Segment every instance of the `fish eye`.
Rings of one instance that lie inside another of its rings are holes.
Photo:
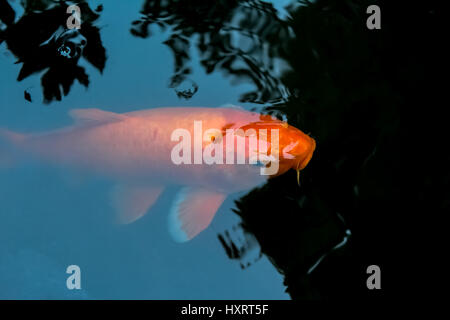
[[[206,140],[208,140],[212,143],[216,144],[221,142],[222,140],[222,136],[219,134],[211,134],[206,137]]]

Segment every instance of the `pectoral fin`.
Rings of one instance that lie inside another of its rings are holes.
[[[118,185],[111,191],[111,202],[117,213],[117,221],[122,224],[128,224],[137,220],[147,213],[149,209],[157,200],[164,188],[160,186],[138,186]]]
[[[208,227],[217,211],[227,196],[222,193],[199,188],[194,188],[184,187],[177,195],[169,214],[169,231],[176,242],[185,242],[190,240],[196,236],[202,231]]]

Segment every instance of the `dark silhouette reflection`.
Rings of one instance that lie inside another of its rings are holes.
[[[134,22],[131,31],[133,35],[145,38],[151,35],[151,26],[156,25],[163,29],[171,29],[172,33],[165,43],[172,51],[175,60],[174,75],[171,82],[181,82],[191,73],[189,48],[195,44],[200,54],[201,64],[208,73],[219,70],[232,76],[234,81],[250,81],[256,86],[256,90],[248,93],[241,97],[241,101],[245,102],[264,103],[279,101],[287,98],[288,93],[278,78],[280,67],[275,58],[284,57],[285,42],[279,42],[276,46],[272,45],[280,39],[289,40],[288,24],[278,18],[272,4],[258,1],[221,0],[212,2],[207,0],[198,0],[190,1],[188,6],[184,1],[178,0],[159,1],[155,0],[146,1],[141,11],[143,18]]]
[[[24,99],[30,102],[32,102],[31,94],[26,90],[24,92]]]
[[[0,34],[0,42],[5,41],[8,48],[18,59],[16,63],[22,63],[22,67],[16,80],[20,81],[35,73],[46,70],[40,79],[43,88],[44,102],[48,103],[54,100],[61,100],[62,94],[67,95],[75,80],[87,88],[89,84],[89,78],[84,68],[78,65],[80,58],[84,58],[97,69],[102,72],[105,66],[106,58],[106,53],[101,41],[99,29],[92,24],[100,17],[97,13],[91,10],[87,2],[82,1],[77,4],[80,8],[82,21],[81,29],[68,29],[66,24],[70,15],[66,11],[69,5],[60,1],[23,1],[24,15],[15,23],[16,16],[14,11],[6,0],[0,0],[0,19],[3,24]]]
[[[192,80],[183,76],[184,77],[172,77],[169,87],[174,89],[175,92],[179,98],[182,98],[187,100],[193,97],[198,90],[198,85]]]
[[[249,267],[255,262],[256,262],[262,257],[262,253],[259,247],[257,240],[254,235],[247,231],[246,228],[240,224],[234,226],[231,230],[223,232],[223,234],[219,234],[218,238],[225,251],[227,255],[230,259],[238,260],[242,269]]]
[[[270,180],[264,187],[254,190],[237,202],[237,214],[242,218],[244,228],[257,238],[262,250],[284,276],[289,294],[296,299],[335,299],[387,296],[406,285],[397,274],[407,278],[405,268],[399,258],[413,248],[415,255],[423,254],[414,239],[421,238],[417,229],[411,230],[411,222],[433,219],[450,208],[445,193],[449,184],[448,164],[449,155],[441,150],[446,145],[442,109],[439,102],[443,100],[444,84],[434,76],[443,59],[442,40],[437,32],[444,24],[444,16],[433,0],[416,5],[410,1],[318,0],[314,2],[300,1],[289,9],[290,18],[284,21],[279,19],[271,5],[260,1],[191,1],[188,6],[182,1],[149,1],[143,7],[143,19],[134,23],[132,34],[143,37],[149,37],[152,24],[173,31],[166,43],[172,50],[175,58],[175,77],[184,77],[190,73],[188,48],[195,42],[201,54],[201,63],[209,73],[218,69],[234,76],[236,80],[249,80],[257,87],[256,91],[244,96],[242,100],[268,104],[267,111],[284,113],[291,124],[311,134],[317,140],[317,149],[309,166],[302,172],[300,188],[296,185],[295,171]],[[386,290],[368,290],[366,269],[373,263],[381,267]],[[370,30],[366,27],[367,7],[377,3],[382,9],[382,30]],[[239,247],[224,233],[218,236],[231,259],[240,256]],[[274,63],[278,59],[288,66],[279,77]]]

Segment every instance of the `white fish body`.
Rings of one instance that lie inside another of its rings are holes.
[[[172,149],[178,143],[171,140],[173,131],[180,128],[188,130],[194,138],[194,121],[202,121],[203,130],[211,128],[238,127],[244,124],[259,121],[259,114],[230,108],[158,108],[119,114],[93,109],[77,109],[70,112],[76,122],[73,126],[42,134],[21,135],[6,131],[0,132],[0,137],[8,141],[23,155],[60,166],[79,169],[106,176],[117,181],[112,198],[121,223],[130,223],[142,217],[156,201],[165,188],[170,185],[179,185],[183,187],[176,197],[169,214],[169,229],[174,239],[181,242],[190,240],[207,227],[228,194],[243,190],[248,190],[266,181],[267,177],[260,175],[258,167],[247,165],[213,164],[174,164],[171,158]]]

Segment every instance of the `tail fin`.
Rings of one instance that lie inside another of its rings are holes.
[[[25,136],[21,134],[10,131],[9,130],[0,128],[0,168],[6,168],[14,166],[16,162],[16,146],[20,144],[25,138]]]

